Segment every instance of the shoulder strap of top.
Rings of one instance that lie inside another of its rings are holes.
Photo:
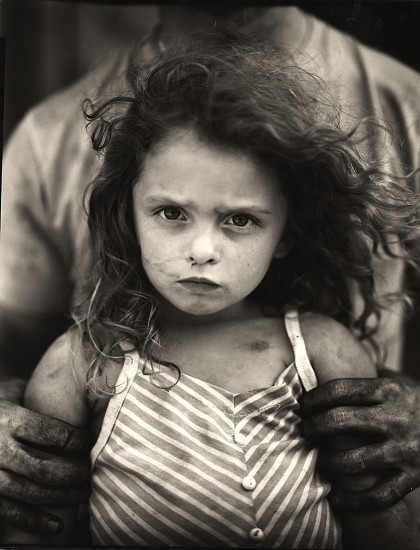
[[[126,397],[137,372],[139,360],[136,354],[130,355],[126,354],[124,364],[117,381],[116,388],[121,388],[110,399],[107,407],[99,436],[91,451],[90,457],[92,470],[97,458],[107,443],[111,434],[120,411]]]
[[[295,362],[295,366],[302,384],[305,390],[309,391],[318,385],[316,375],[309,360],[305,344],[300,327],[298,311],[294,308],[287,308],[284,319],[286,331],[294,351]]]

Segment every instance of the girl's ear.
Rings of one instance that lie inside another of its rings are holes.
[[[274,260],[275,259],[280,259],[286,256],[289,252],[291,248],[291,244],[290,239],[286,238],[282,238],[277,245],[273,255]]]

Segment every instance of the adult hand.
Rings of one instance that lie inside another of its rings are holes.
[[[329,474],[352,474],[366,472],[379,471],[383,474],[380,481],[371,489],[359,492],[335,490],[332,495],[334,503],[339,507],[358,512],[384,508],[396,503],[412,490],[420,486],[420,385],[418,381],[393,373],[392,377],[373,379],[337,379],[311,390],[304,398],[303,407],[305,437],[310,441],[321,445],[319,466]],[[370,444],[347,450],[335,451],[322,446],[331,436],[351,434],[369,438]]]
[[[88,485],[89,467],[88,455],[90,447],[89,437],[85,431],[73,427],[56,419],[35,413],[5,399],[0,399],[0,519],[17,527],[39,534],[56,534],[62,530],[62,522],[58,517],[38,509],[38,506],[78,504],[87,500],[89,491]]]

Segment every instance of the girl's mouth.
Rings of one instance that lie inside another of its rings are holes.
[[[200,291],[210,291],[215,290],[222,287],[219,284],[209,279],[201,277],[191,277],[179,280],[178,283],[182,286],[191,290]]]

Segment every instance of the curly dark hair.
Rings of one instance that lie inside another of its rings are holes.
[[[128,91],[99,103],[86,100],[83,112],[89,123],[94,148],[104,155],[102,165],[89,193],[89,224],[94,252],[94,263],[91,284],[94,289],[85,321],[85,330],[93,340],[92,326],[100,326],[114,334],[105,351],[94,343],[103,358],[125,338],[146,357],[150,357],[151,344],[159,340],[159,299],[143,269],[133,219],[132,188],[140,176],[145,157],[155,144],[175,130],[191,129],[205,142],[246,152],[275,164],[288,206],[287,236],[291,250],[285,258],[274,260],[265,278],[253,294],[264,306],[294,304],[303,309],[330,314],[358,331],[360,338],[371,337],[375,329],[366,320],[379,315],[382,306],[376,293],[371,256],[380,250],[389,256],[399,256],[408,262],[416,259],[415,248],[406,246],[417,230],[418,197],[409,191],[406,180],[382,173],[377,167],[368,165],[359,155],[361,139],[356,144],[355,133],[340,130],[340,112],[322,80],[300,68],[291,53],[243,36],[229,37],[216,34],[205,37],[194,37],[168,49],[145,68],[131,67],[127,74]],[[351,285],[363,299],[363,310],[356,320],[352,312]],[[368,120],[362,123],[366,136],[382,127],[378,121]],[[391,240],[398,243],[398,253],[390,244]]]

